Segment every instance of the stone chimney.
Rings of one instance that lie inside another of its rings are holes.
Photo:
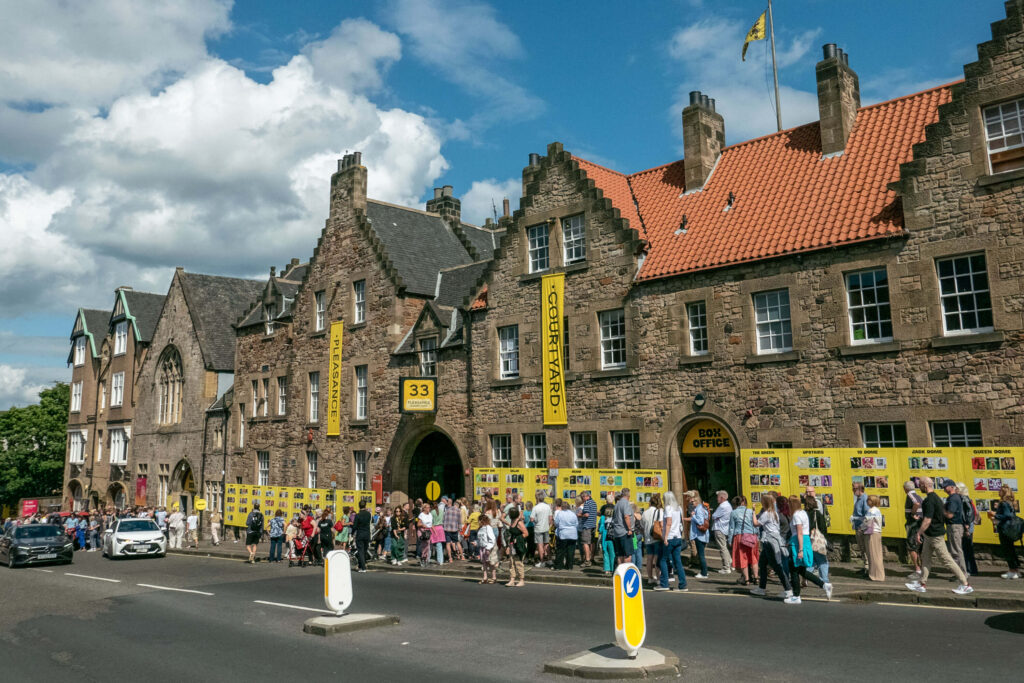
[[[441,218],[450,225],[459,225],[461,222],[461,201],[453,196],[453,187],[448,184],[440,188],[434,188],[434,197],[426,202],[426,211],[440,214]]]
[[[723,117],[715,111],[715,100],[698,91],[693,91],[689,93],[690,103],[682,112],[682,118],[684,145],[684,161],[685,187],[687,191],[698,189],[704,185],[725,144],[724,121]]]
[[[331,178],[331,213],[334,214],[339,205],[347,204],[353,209],[366,210],[367,188],[367,170],[361,163],[361,152],[354,152],[344,156],[338,163],[338,170]]]
[[[540,167],[541,155],[537,153],[529,153],[527,166],[523,168],[522,175],[522,195],[527,196],[527,187]]]
[[[850,68],[847,55],[832,42],[823,46],[823,60],[816,65],[816,76],[819,107],[822,153],[827,156],[843,151],[854,126],[860,103],[859,80],[857,74]]]

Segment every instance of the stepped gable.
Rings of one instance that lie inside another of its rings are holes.
[[[629,226],[638,232],[642,237],[646,238],[646,233],[643,222],[635,202],[629,179],[626,175],[573,155],[579,166],[604,194],[620,212],[622,217],[629,220]]]
[[[234,371],[235,335],[233,322],[247,310],[253,300],[259,297],[265,283],[261,281],[191,273],[179,271],[180,281],[202,352],[206,369],[216,371]]]

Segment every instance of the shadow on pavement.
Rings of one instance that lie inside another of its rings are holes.
[[[984,624],[994,629],[1006,631],[1011,633],[1024,634],[1024,612],[1014,612],[995,615],[986,619]]]

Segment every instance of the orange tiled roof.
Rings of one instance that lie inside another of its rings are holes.
[[[470,310],[482,310],[487,308],[488,298],[488,288],[485,283],[481,289],[476,298],[470,306]]]
[[[859,109],[854,128],[842,155],[822,160],[819,126],[816,122],[725,148],[703,190],[685,194],[683,160],[627,176],[578,159],[580,165],[637,229],[635,199],[650,246],[638,279],[646,280],[902,234],[902,211],[896,194],[886,186],[899,178],[899,164],[912,160],[912,145],[925,140],[925,126],[938,120],[938,106],[951,100],[949,85]],[[676,234],[684,215],[686,219],[685,234]],[[733,206],[726,212],[730,192],[735,195]]]

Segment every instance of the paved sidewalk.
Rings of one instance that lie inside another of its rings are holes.
[[[888,602],[984,608],[998,610],[1024,610],[1024,580],[1010,581],[1001,579],[1000,574],[1006,571],[1006,564],[979,563],[980,575],[970,579],[975,592],[964,597],[951,593],[957,583],[946,569],[933,570],[926,594],[913,593],[904,586],[912,569],[896,563],[886,564],[886,582],[873,582],[865,579],[855,563],[837,562],[830,564],[830,578],[834,587],[833,599],[868,602]],[[610,587],[610,580],[599,566],[558,571],[530,566],[525,569],[527,582]],[[368,566],[370,570],[462,577],[473,580],[480,576],[479,562],[460,561],[421,568],[415,559],[410,559],[406,564],[397,566],[381,561],[371,561]],[[692,592],[747,593],[749,588],[737,584],[738,573],[718,574],[719,562],[714,553],[709,553],[709,578],[701,580],[694,577],[695,572],[684,555],[684,568],[687,573],[687,587]],[[215,548],[209,541],[200,541],[199,549],[169,550],[173,553],[240,559],[248,557],[243,542],[234,543],[230,538]],[[804,598],[823,598],[823,592],[811,584],[804,590]],[[257,556],[262,564],[266,559],[270,544],[262,543]],[[771,579],[768,585],[769,596],[777,594],[781,588],[777,580]],[[503,581],[508,580],[508,562],[502,562],[498,576]]]

